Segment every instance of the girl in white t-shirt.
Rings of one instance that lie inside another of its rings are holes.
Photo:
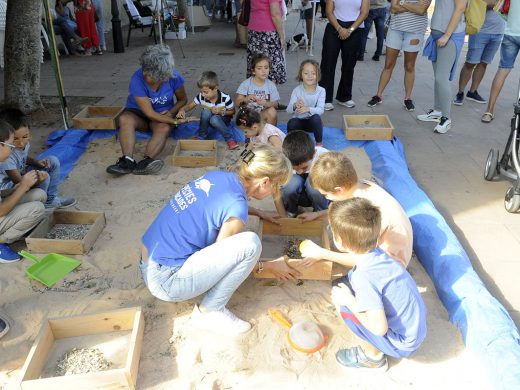
[[[249,107],[246,105],[242,105],[238,111],[236,118],[236,125],[245,133],[245,137],[249,139],[249,146],[253,147],[260,144],[268,144],[278,149],[282,150],[282,145],[285,135],[280,129],[264,121],[260,113],[253,108]]]
[[[277,114],[278,102],[280,96],[276,86],[272,81],[268,79],[271,63],[270,59],[264,54],[260,53],[253,56],[251,60],[251,68],[252,76],[241,83],[238,88],[235,98],[236,105],[239,106],[244,103],[251,107],[256,109],[261,112],[263,120],[269,124],[276,125],[277,121]]]

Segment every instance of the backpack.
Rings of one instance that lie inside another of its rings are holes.
[[[241,10],[241,12],[237,23],[243,26],[248,26],[249,22],[251,5],[250,0],[243,0]]]
[[[484,23],[487,10],[487,3],[483,0],[469,0],[469,3],[465,11],[466,30],[466,34],[472,35],[477,34],[480,30]]]

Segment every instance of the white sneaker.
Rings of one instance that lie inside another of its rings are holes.
[[[441,118],[442,114],[440,111],[434,110],[433,109],[428,111],[426,112],[428,113],[419,115],[417,117],[418,120],[428,122],[439,122]]]
[[[324,110],[326,111],[330,111],[334,109],[334,105],[331,103],[325,103]]]
[[[351,108],[355,107],[356,103],[352,100],[347,100],[349,101],[343,102],[338,100],[337,102],[338,104],[346,107]]]
[[[451,129],[451,121],[449,118],[445,117],[441,117],[440,120],[439,124],[436,125],[434,129],[434,132],[438,133],[443,134],[447,132]]]
[[[195,305],[191,317],[191,324],[200,329],[210,330],[211,331],[222,334],[238,334],[248,332],[251,328],[251,324],[238,318],[230,311],[225,307],[219,311],[201,312],[197,304]]]

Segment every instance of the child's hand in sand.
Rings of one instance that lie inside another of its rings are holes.
[[[354,296],[350,288],[344,283],[339,283],[338,285],[333,287],[331,293],[331,297],[333,302],[337,305],[341,305],[346,306],[350,309],[354,309],[356,301]]]
[[[270,271],[277,279],[282,280],[293,280],[298,278],[301,274],[301,273],[287,264],[286,261],[289,258],[286,256],[282,256],[274,260],[264,263],[264,270],[266,269]]]
[[[305,245],[301,245],[300,251],[301,251],[302,258],[306,259],[307,258],[319,259],[323,258],[323,248],[322,248],[311,240],[305,240]]]
[[[318,218],[319,216],[320,215],[316,212],[305,212],[303,213],[298,215],[297,218],[301,220],[303,221],[301,222],[309,222],[314,220]]]

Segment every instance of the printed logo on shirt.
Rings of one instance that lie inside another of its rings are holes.
[[[255,95],[258,100],[263,100],[270,101],[270,94],[264,92],[266,91],[262,90],[254,90],[253,88],[253,95]]]
[[[169,202],[171,207],[176,214],[188,208],[188,206],[197,201],[197,198],[188,184],[183,187]]]
[[[149,99],[151,104],[153,105],[158,104],[163,105],[167,103],[168,99],[168,97],[166,96],[162,96],[160,97],[150,97]]]
[[[197,179],[195,182],[195,188],[201,190],[205,192],[208,197],[209,197],[209,195],[210,187],[214,185],[215,184],[210,183],[210,181],[206,179]]]

